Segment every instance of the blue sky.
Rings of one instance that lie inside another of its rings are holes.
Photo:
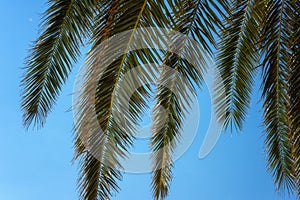
[[[31,43],[37,36],[41,13],[46,9],[45,1],[22,0],[12,1],[6,1],[2,0],[0,5],[0,24],[1,28],[0,35],[1,44],[0,53],[0,65],[2,70],[0,74],[0,124],[0,200],[73,200],[77,199],[76,185],[78,168],[77,163],[70,163],[73,157],[72,140],[72,135],[71,131],[73,122],[72,113],[66,111],[71,107],[73,83],[80,64],[76,65],[72,74],[64,87],[60,97],[44,128],[40,130],[31,130],[25,131],[22,126],[22,121],[19,103],[20,101],[19,83],[22,72],[21,68],[24,64]],[[199,99],[201,112],[199,128],[197,135],[193,143],[186,153],[175,163],[174,177],[170,193],[169,200],[196,200],[200,199],[211,200],[249,200],[256,199],[273,200],[296,199],[275,191],[271,175],[267,171],[263,143],[264,139],[261,126],[261,110],[258,101],[258,92],[254,91],[254,100],[246,123],[242,133],[227,133],[222,135],[216,146],[210,154],[201,161],[198,157],[198,153],[208,126],[210,113],[207,89],[199,93]],[[119,200],[151,200],[151,193],[150,189],[151,175],[147,174],[124,174],[124,180],[120,183],[121,191],[111,199]]]

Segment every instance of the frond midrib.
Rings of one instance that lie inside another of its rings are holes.
[[[126,48],[122,56],[121,63],[120,61],[120,66],[117,72],[116,83],[115,81],[114,87],[112,93],[111,101],[110,103],[109,112],[108,116],[111,116],[113,108],[113,103],[115,98],[117,86],[120,78],[123,67],[125,60],[127,57],[127,53],[129,49],[131,43],[133,39],[133,38],[141,17],[146,7],[148,0],[144,0],[144,3],[140,11],[134,26],[128,42],[126,46]],[[106,126],[105,130],[108,130],[108,127],[110,123],[108,122]],[[112,117],[108,118],[111,119],[111,118]]]

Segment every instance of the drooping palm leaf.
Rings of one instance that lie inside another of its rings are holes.
[[[172,178],[172,170],[173,162],[172,155],[180,137],[180,132],[184,121],[184,117],[188,111],[189,106],[191,102],[191,98],[195,93],[194,83],[200,85],[202,80],[206,65],[206,59],[209,59],[208,53],[211,52],[210,46],[215,43],[212,33],[217,30],[216,26],[220,25],[220,20],[212,7],[216,5],[215,3],[210,4],[202,1],[188,1],[168,1],[169,5],[172,10],[169,15],[173,24],[173,29],[187,36],[192,36],[198,42],[198,46],[193,44],[185,37],[175,36],[170,48],[170,52],[166,52],[164,62],[158,82],[156,98],[157,102],[154,109],[154,116],[153,133],[151,139],[151,149],[153,153],[153,173],[152,186],[154,199],[165,199],[168,194],[168,192]],[[194,58],[192,63],[188,61],[183,58]]]
[[[290,152],[292,161],[292,171],[294,178],[294,182],[295,190],[300,196],[300,167],[299,169],[300,161],[300,156],[299,152],[300,144],[299,140],[300,140],[299,128],[300,124],[299,118],[300,100],[300,84],[299,80],[300,66],[300,52],[299,48],[300,42],[300,18],[299,20],[300,2],[298,1],[287,1],[286,5],[285,18],[286,23],[285,30],[287,46],[288,51],[287,70],[287,91],[288,96],[287,107],[288,111],[287,115],[287,119],[289,123],[289,140],[291,148]]]
[[[81,178],[79,183],[79,187],[82,199],[109,199],[113,192],[118,191],[117,180],[122,179],[120,159],[126,157],[128,148],[130,147],[134,138],[135,128],[144,110],[150,89],[145,83],[154,82],[148,79],[154,76],[154,70],[150,68],[141,69],[137,72],[132,74],[130,72],[137,66],[143,63],[154,63],[156,59],[159,59],[159,54],[154,50],[150,50],[138,49],[131,51],[135,41],[135,33],[137,28],[149,26],[153,23],[150,13],[153,2],[149,5],[147,0],[132,1],[107,1],[107,5],[104,5],[106,16],[97,18],[95,22],[96,26],[92,40],[93,46],[89,54],[86,62],[87,70],[85,75],[78,102],[79,108],[78,119],[75,126],[76,132],[76,141],[77,157],[83,157],[80,174]],[[116,39],[113,37],[108,40],[114,41],[108,45],[103,45],[109,37],[117,35],[125,31],[124,35]],[[135,84],[139,85],[136,92],[129,91]],[[154,11],[159,15],[159,8]]]
[[[250,104],[250,99],[255,71],[258,59],[258,37],[260,33],[259,28],[259,23],[260,17],[258,12],[263,3],[262,1],[243,0],[241,1],[237,0],[232,2],[228,18],[225,27],[222,32],[220,46],[217,61],[217,69],[220,76],[216,88],[216,96],[215,100],[217,108],[216,110],[219,120],[222,122],[225,129],[230,125],[242,129],[242,125],[247,113],[247,110]]]
[[[78,185],[81,199],[88,200],[94,200],[99,199],[106,200],[110,194],[112,196],[112,190],[117,190],[119,189],[116,183],[115,179],[121,179],[121,175],[120,172],[103,165],[101,159],[104,155],[106,139],[104,134],[100,135],[103,131],[99,126],[96,114],[92,115],[95,111],[94,107],[95,105],[95,100],[90,98],[87,96],[80,96],[82,99],[77,100],[80,107],[79,112],[75,114],[78,118],[75,123],[75,129],[76,133],[75,142],[76,158],[80,158],[81,169],[80,170],[79,184]],[[103,40],[107,39],[111,36],[110,32],[114,27],[114,21],[119,8],[119,4],[118,1],[103,1],[100,10],[101,14],[95,17],[95,23],[93,33],[93,37],[98,40],[93,45],[93,49]],[[98,75],[96,69],[91,68],[92,72],[89,77],[90,80],[87,79],[83,81],[87,81],[94,82],[98,79]],[[95,93],[95,91],[85,91],[88,92]],[[89,132],[95,131],[93,135]],[[93,86],[91,89],[95,89]]]
[[[253,80],[258,62],[258,55],[262,57],[263,63],[263,80],[264,116],[267,135],[266,140],[269,168],[274,176],[277,187],[286,189],[290,192],[295,190],[298,181],[297,170],[295,144],[295,138],[290,135],[296,136],[298,127],[294,121],[295,116],[290,115],[290,109],[295,107],[292,102],[298,102],[290,99],[295,99],[295,90],[290,88],[287,80],[289,62],[295,64],[296,59],[292,58],[289,48],[295,44],[289,45],[290,41],[295,41],[295,35],[291,35],[291,28],[296,26],[289,23],[294,24],[297,6],[295,1],[263,1],[249,0],[247,1],[233,1],[233,5],[227,21],[227,28],[224,29],[221,39],[221,48],[217,64],[221,77],[217,86],[217,95],[215,100],[217,105],[217,113],[225,128],[230,124],[234,124],[237,128],[241,129],[250,103]],[[289,77],[290,82],[295,79]],[[289,19],[294,15],[294,20]],[[289,97],[289,93],[294,97]]]
[[[40,36],[36,41],[32,49],[31,54],[28,58],[27,66],[25,68],[26,72],[21,83],[22,87],[22,105],[24,125],[27,127],[33,123],[37,126],[42,126],[49,112],[52,108],[60,91],[62,84],[65,82],[72,67],[73,62],[75,62],[80,54],[79,48],[83,44],[84,40],[89,34],[91,27],[94,10],[99,1],[95,0],[82,1],[78,0],[49,0],[50,6],[44,15],[44,20],[41,28],[42,32]]]
[[[288,1],[269,1],[266,7],[267,20],[265,21],[264,28],[264,48],[265,52],[263,73],[264,121],[266,128],[266,141],[268,157],[268,162],[269,168],[273,175],[278,189],[286,189],[290,192],[295,189],[293,166],[293,159],[291,153],[291,144],[289,136],[291,122],[288,118],[288,96],[286,75],[288,71],[287,66],[289,58],[288,47],[288,39],[289,35],[288,30],[288,24],[286,21],[289,14],[287,11],[288,5]]]

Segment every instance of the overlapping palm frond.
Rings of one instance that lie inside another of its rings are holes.
[[[22,105],[24,125],[43,126],[47,116],[55,103],[60,91],[80,53],[80,47],[88,40],[92,47],[88,53],[79,91],[75,112],[75,158],[80,160],[80,171],[79,184],[80,198],[86,200],[106,200],[119,190],[117,182],[122,179],[120,159],[126,158],[128,151],[135,137],[136,126],[140,121],[152,92],[148,83],[157,82],[155,100],[153,132],[150,145],[153,153],[153,172],[152,187],[154,199],[163,199],[167,197],[172,178],[172,156],[181,135],[181,129],[195,91],[196,85],[200,86],[208,59],[212,56],[217,43],[215,38],[220,35],[219,50],[217,57],[217,69],[220,74],[216,88],[216,98],[217,114],[224,127],[234,126],[241,130],[250,104],[252,87],[257,69],[262,68],[262,91],[268,164],[278,189],[285,189],[290,192],[297,191],[300,196],[300,91],[300,48],[300,2],[295,0],[220,0],[216,1],[184,0],[49,0],[49,9],[46,11],[41,33],[30,53],[22,82]],[[148,26],[173,29],[196,40],[197,46],[186,37],[174,34],[170,44],[162,38],[158,40],[170,47],[167,53],[154,48],[161,44],[155,44],[162,31],[144,28]],[[145,65],[153,63],[164,63],[160,70]],[[160,77],[155,80],[156,74]]]
[[[95,0],[84,1],[76,0],[51,0],[49,9],[46,11],[44,20],[41,28],[42,32],[40,36],[36,41],[32,49],[31,54],[28,58],[27,66],[25,68],[26,72],[21,83],[22,89],[22,105],[24,124],[27,128],[32,123],[37,126],[41,126],[43,125],[48,114],[56,100],[62,85],[65,82],[72,67],[72,63],[76,61],[80,53],[79,49],[90,32],[95,7],[97,6],[99,1]]]
[[[169,1],[169,6],[172,10],[169,15],[173,24],[173,29],[180,32],[187,37],[174,36],[172,44],[169,51],[165,55],[161,73],[158,81],[158,85],[156,97],[157,102],[154,109],[154,114],[153,133],[151,139],[151,149],[153,153],[153,173],[152,186],[154,199],[165,199],[168,194],[168,192],[172,178],[172,168],[173,162],[172,155],[180,137],[180,133],[186,113],[188,112],[192,97],[195,93],[194,83],[200,85],[206,68],[206,60],[210,60],[209,53],[212,52],[210,47],[215,43],[212,32],[216,32],[217,28],[221,23],[219,16],[214,12],[212,7],[216,5],[215,3],[210,4],[206,2],[196,0],[192,1]],[[191,35],[200,45],[194,45],[186,38]]]
[[[225,128],[232,124],[239,129],[241,129],[247,113],[247,110],[250,104],[252,87],[255,73],[262,59],[263,78],[262,76],[262,90],[264,102],[263,106],[264,110],[264,121],[266,128],[266,142],[269,168],[273,175],[278,189],[285,189],[290,192],[295,191],[299,191],[299,164],[297,164],[296,140],[299,128],[299,124],[295,123],[296,115],[291,114],[297,109],[298,102],[296,88],[296,82],[297,78],[293,78],[297,64],[297,59],[295,55],[297,36],[299,33],[296,29],[298,8],[297,2],[293,1],[268,1],[246,0],[244,1],[233,1],[227,24],[221,37],[221,46],[217,61],[217,67],[221,77],[217,85],[216,96],[217,113]]]

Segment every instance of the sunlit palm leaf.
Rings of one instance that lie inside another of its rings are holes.
[[[100,137],[95,133],[90,134],[91,130],[97,131],[100,135],[102,130],[95,118],[93,124],[93,119],[96,115],[91,117],[91,113],[95,113],[94,107],[95,101],[85,96],[81,96],[82,100],[78,100],[80,104],[80,112],[75,115],[78,116],[75,126],[76,135],[75,140],[76,158],[81,157],[80,163],[81,165],[79,181],[79,188],[81,199],[88,200],[94,200],[98,199],[105,200],[112,194],[112,190],[118,190],[115,179],[121,179],[121,175],[120,172],[113,169],[110,169],[102,164],[104,155],[106,139],[103,133]],[[93,43],[93,49],[103,40],[107,39],[111,36],[110,32],[114,27],[114,20],[119,8],[119,4],[118,1],[103,1],[100,10],[101,14],[95,17],[95,24],[93,36],[98,41]],[[89,79],[97,80],[98,76],[95,69],[90,69],[93,70],[89,78]],[[87,78],[85,81],[89,81]],[[96,91],[89,91],[92,92]]]
[[[92,49],[89,53],[86,63],[89,74],[85,76],[83,87],[79,90],[83,91],[79,99],[79,108],[78,119],[75,126],[76,132],[76,145],[77,153],[76,157],[82,157],[81,168],[81,179],[79,183],[79,187],[82,199],[109,199],[112,194],[118,190],[117,181],[122,178],[120,171],[122,167],[119,160],[126,157],[128,148],[132,145],[132,140],[134,139],[135,127],[140,119],[146,105],[147,100],[150,96],[150,88],[143,82],[150,83],[154,81],[148,79],[154,76],[154,70],[148,69],[142,69],[137,73],[130,75],[130,71],[142,63],[155,63],[160,54],[153,50],[138,49],[129,53],[135,38],[135,30],[140,27],[146,27],[154,23],[151,17],[151,9],[154,3],[148,4],[148,0],[134,0],[132,1],[108,1],[103,7],[107,9],[103,11],[105,15],[96,19],[96,25],[92,41],[93,45]],[[101,46],[101,43],[110,37],[125,31],[129,37],[120,37],[108,46]],[[130,92],[134,82],[141,86],[134,93]],[[128,104],[127,99],[130,99],[128,109],[121,109]],[[160,10],[156,8],[155,13],[159,15]],[[126,75],[129,76],[127,80],[123,80]],[[114,57],[116,52],[120,56]]]

